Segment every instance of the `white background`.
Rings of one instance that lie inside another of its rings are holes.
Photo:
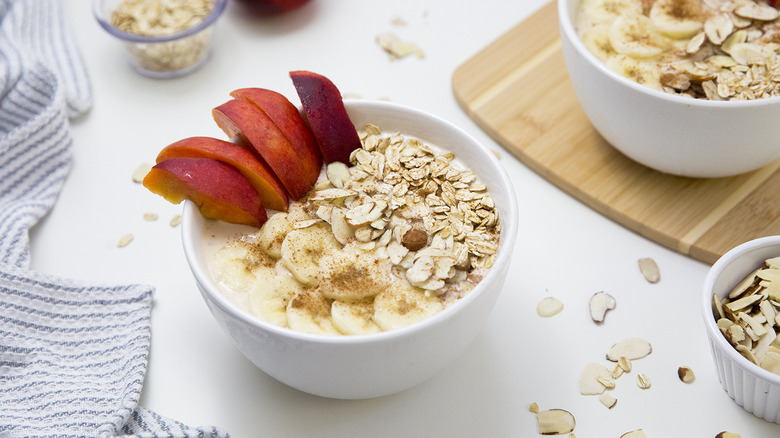
[[[65,277],[111,284],[142,283],[156,287],[152,319],[152,344],[141,406],[191,425],[217,425],[237,437],[262,436],[397,436],[502,437],[537,436],[535,417],[527,408],[534,401],[543,409],[562,408],[576,415],[576,437],[615,437],[641,427],[649,437],[712,437],[725,429],[747,437],[780,436],[780,427],[747,414],[728,397],[717,382],[698,306],[700,290],[708,265],[666,249],[597,214],[525,167],[484,134],[456,104],[451,89],[452,72],[462,63],[544,4],[544,0],[418,1],[315,0],[304,9],[273,20],[247,16],[238,4],[230,4],[217,29],[216,51],[207,66],[189,76],[171,80],[147,79],[130,70],[120,46],[96,24],[88,0],[67,1],[68,19],[89,69],[95,96],[92,112],[73,123],[74,155],[73,168],[55,208],[32,232],[32,268]],[[158,151],[170,142],[193,135],[223,136],[211,119],[210,110],[228,99],[231,90],[245,86],[275,89],[298,102],[287,71],[310,69],[330,77],[343,93],[390,100],[432,112],[459,125],[489,147],[502,151],[502,161],[514,183],[520,207],[520,228],[514,259],[504,291],[487,325],[463,356],[432,380],[400,394],[363,401],[330,400],[304,394],[276,382],[247,361],[220,330],[200,298],[184,258],[178,229],[167,223],[182,207],[170,205],[130,180],[138,164],[153,161]],[[578,394],[579,373],[589,361],[605,363],[604,354],[615,341],[637,335],[652,341],[653,354],[634,363],[634,371],[618,380],[616,407],[609,411],[595,398]],[[388,30],[421,46],[427,57],[392,61],[376,44],[373,37]],[[591,321],[586,307],[591,294],[603,290],[613,294],[618,304],[600,327]],[[536,303],[545,296],[555,296],[566,304],[562,313],[546,320],[536,315]],[[650,256],[660,265],[662,280],[652,286],[641,277],[635,261]],[[689,365],[696,373],[696,382],[686,386],[676,376],[679,365]],[[642,392],[633,382],[638,371],[651,378],[653,387]],[[117,249],[117,241],[128,232],[136,237],[127,247]],[[143,221],[146,211],[160,214],[158,222]],[[404,28],[392,25],[394,16],[408,21]]]

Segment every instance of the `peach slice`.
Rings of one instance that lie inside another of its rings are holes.
[[[301,101],[304,111],[326,163],[339,161],[349,165],[349,157],[352,151],[362,146],[357,132],[348,115],[344,106],[341,94],[335,85],[327,77],[308,71],[291,71],[290,76]]]
[[[253,147],[267,163],[282,183],[293,199],[300,199],[311,189],[312,185],[294,148],[282,132],[266,113],[254,105],[245,101],[233,99],[211,110],[213,117],[219,127],[230,137],[237,136]]]
[[[146,188],[170,202],[176,204],[188,199],[195,203],[205,217],[232,223],[248,225],[259,227],[267,220],[267,214],[258,193],[245,177],[236,169],[220,161],[204,158],[172,158],[157,163],[145,177],[142,183]]]
[[[210,137],[189,137],[173,143],[163,148],[157,157],[156,162],[159,163],[170,158],[208,158],[220,161],[234,167],[246,178],[259,194],[265,207],[273,210],[286,211],[288,206],[288,200],[287,193],[282,185],[268,165],[259,159],[249,150],[236,144]]]
[[[282,132],[294,147],[304,167],[304,171],[313,185],[319,176],[322,166],[322,162],[316,140],[310,129],[306,124],[299,111],[286,97],[281,94],[271,90],[260,88],[242,88],[229,93],[232,97],[252,103],[264,111]]]

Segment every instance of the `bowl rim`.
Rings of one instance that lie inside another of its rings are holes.
[[[169,34],[161,35],[145,35],[130,33],[119,29],[111,24],[103,7],[104,0],[93,0],[92,8],[93,14],[101,27],[105,29],[110,34],[126,42],[151,44],[168,42],[182,39],[193,35],[213,25],[226,9],[228,0],[215,0],[214,8],[203,20],[195,25],[181,31]]]
[[[688,106],[703,107],[712,110],[726,110],[731,108],[750,107],[761,107],[774,104],[780,104],[780,96],[776,96],[752,100],[716,101],[684,97],[664,92],[638,83],[615,72],[608,67],[585,47],[575,29],[568,8],[569,1],[575,2],[575,7],[580,4],[582,0],[557,0],[557,8],[562,39],[566,38],[574,48],[576,52],[592,66],[621,85],[643,94],[679,105]]]
[[[701,305],[702,315],[707,333],[712,343],[721,351],[728,356],[731,361],[740,366],[741,369],[755,377],[771,383],[780,386],[780,376],[762,368],[741,355],[725,338],[717,327],[716,320],[713,314],[712,301],[714,285],[717,279],[726,267],[746,254],[754,250],[773,245],[778,246],[778,255],[780,255],[780,235],[773,235],[750,240],[735,247],[728,251],[712,265],[705,277]],[[750,274],[746,271],[745,275]]]
[[[494,282],[506,265],[510,265],[518,229],[518,205],[513,185],[505,169],[490,150],[465,131],[447,120],[428,112],[399,104],[381,100],[357,99],[343,99],[348,111],[352,108],[380,108],[410,113],[417,118],[427,118],[457,132],[463,139],[462,143],[470,143],[482,154],[498,178],[498,184],[507,191],[507,205],[497,205],[502,222],[501,235],[498,252],[493,266],[476,287],[462,298],[442,311],[422,321],[397,329],[371,334],[330,336],[305,333],[274,325],[254,316],[232,303],[212,282],[205,266],[200,266],[196,263],[198,250],[190,236],[197,231],[193,229],[194,215],[200,215],[194,203],[186,200],[184,204],[181,223],[182,243],[186,259],[202,293],[223,311],[235,318],[257,329],[296,341],[332,345],[348,345],[381,343],[411,336],[418,332],[435,325],[443,324],[485,293],[485,289]],[[200,220],[212,220],[200,217]]]

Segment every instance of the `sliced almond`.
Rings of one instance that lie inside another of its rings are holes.
[[[530,404],[529,408],[529,412],[533,413],[535,414],[539,412],[539,407],[537,403],[535,402],[534,402]]]
[[[715,438],[741,438],[740,434],[724,431],[719,433],[718,433]]]
[[[321,219],[317,218],[315,219],[310,219],[306,220],[298,221],[293,224],[293,228],[296,229],[302,229],[310,227],[319,223],[321,223],[324,221]]]
[[[576,422],[574,416],[566,410],[558,409],[551,409],[549,410],[541,411],[536,414],[539,435],[557,435],[569,433],[573,431],[576,425]]]
[[[692,369],[686,366],[682,366],[678,368],[678,376],[680,380],[684,383],[691,383],[695,380],[695,376]]]
[[[657,283],[660,279],[660,272],[657,263],[651,258],[641,258],[638,260],[638,264],[640,271],[648,282],[653,283]]]
[[[334,187],[339,188],[344,188],[344,184],[350,177],[350,173],[349,169],[347,165],[341,162],[333,162],[328,164],[326,170],[326,174],[328,179]]]
[[[603,365],[598,363],[589,363],[584,369],[581,375],[579,383],[579,390],[582,395],[595,395],[603,393],[606,388],[599,379],[611,379],[611,374],[607,368]]]
[[[539,301],[537,305],[537,314],[541,317],[551,317],[558,314],[562,311],[564,307],[564,303],[558,299],[554,297],[546,297]]]
[[[608,310],[613,310],[616,306],[616,300],[609,294],[602,291],[593,295],[590,300],[589,305],[591,317],[593,321],[599,323],[604,321],[604,317]]]
[[[355,237],[355,229],[347,223],[344,209],[336,207],[331,210],[330,219],[332,232],[336,240],[343,245]]]
[[[613,408],[616,404],[617,403],[617,399],[615,397],[608,393],[602,393],[599,397],[599,401],[605,406],[609,409]]]
[[[771,6],[765,3],[760,3],[748,2],[737,7],[734,11],[735,14],[741,17],[761,21],[772,21],[778,18],[778,10]]]
[[[773,351],[768,351],[764,356],[760,363],[761,368],[765,369],[775,374],[780,375],[780,353]]]
[[[628,432],[620,436],[622,437],[619,438],[647,438],[646,434],[644,433],[642,429],[638,429],[630,432]]]
[[[734,299],[738,297],[744,293],[754,282],[756,278],[757,274],[760,270],[760,268],[755,270],[741,281],[732,289],[728,295],[728,299]]]
[[[617,362],[622,356],[629,360],[633,360],[642,358],[648,355],[652,352],[652,345],[643,338],[633,337],[624,339],[613,345],[606,355],[607,360],[614,362]]]
[[[153,165],[148,163],[143,163],[137,167],[134,172],[132,178],[133,182],[138,183],[142,183],[144,178],[149,172],[152,169]]]
[[[709,40],[714,44],[719,45],[733,32],[734,26],[732,20],[727,15],[721,14],[716,14],[708,18],[704,25],[704,32]]]
[[[169,223],[169,224],[171,227],[175,227],[181,224],[182,216],[177,214],[172,217]]]

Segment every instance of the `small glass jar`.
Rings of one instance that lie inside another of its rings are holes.
[[[228,0],[215,0],[211,11],[200,20],[185,28],[173,27],[171,33],[161,33],[157,28],[152,35],[146,32],[134,33],[123,30],[113,24],[112,15],[124,0],[94,0],[93,12],[98,22],[107,32],[121,41],[124,45],[132,66],[140,74],[157,78],[167,78],[185,75],[201,67],[210,56],[214,26],[218,19],[224,11]],[[157,0],[146,3],[159,6],[162,0]],[[143,19],[144,13],[139,10],[128,12],[141,14]],[[182,17],[167,17],[172,22]]]

